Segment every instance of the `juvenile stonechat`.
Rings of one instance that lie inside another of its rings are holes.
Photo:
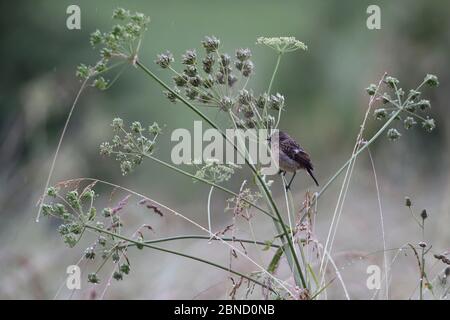
[[[297,171],[303,169],[307,171],[314,181],[317,186],[319,186],[317,180],[313,174],[313,166],[309,155],[297,142],[286,133],[280,130],[281,131],[275,131],[269,139],[272,153],[279,155],[279,166],[280,172],[285,176],[287,172],[291,172],[294,174],[286,188],[289,189]]]

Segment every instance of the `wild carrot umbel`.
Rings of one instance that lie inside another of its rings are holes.
[[[97,264],[99,268],[87,276],[87,281],[93,284],[105,282],[100,272],[109,261],[114,269],[111,278],[122,282],[133,269],[127,251],[147,248],[187,258],[228,272],[238,278],[231,278],[230,298],[236,298],[247,281],[247,292],[241,297],[252,297],[254,286],[261,286],[263,298],[278,299],[315,299],[323,296],[335,278],[339,280],[346,298],[350,298],[350,293],[332,256],[333,246],[355,162],[358,156],[380,137],[386,134],[390,140],[395,141],[418,124],[429,133],[436,127],[435,121],[426,114],[431,106],[429,101],[421,98],[423,86],[438,86],[437,76],[428,75],[416,89],[405,91],[395,77],[384,75],[378,85],[371,85],[366,89],[371,98],[363,123],[350,158],[317,193],[308,192],[301,206],[288,188],[284,188],[284,209],[275,199],[273,182],[263,173],[261,163],[253,161],[241,135],[235,143],[225,133],[226,128],[278,130],[282,115],[287,112],[287,101],[284,95],[272,89],[283,56],[294,51],[307,51],[307,45],[292,37],[258,38],[255,43],[274,50],[276,59],[267,89],[259,91],[249,88],[249,80],[258,69],[249,48],[237,48],[231,53],[222,52],[222,40],[212,35],[200,40],[196,49],[189,48],[178,58],[165,48],[155,57],[140,56],[140,46],[151,19],[143,14],[117,8],[112,15],[118,23],[108,32],[95,31],[91,36],[91,43],[100,53],[100,60],[92,65],[80,64],[76,73],[85,86],[91,86],[103,90],[110,88],[119,77],[123,69],[112,75],[117,67],[130,65],[161,87],[162,94],[177,107],[186,107],[213,129],[244,158],[246,164],[220,163],[215,159],[207,159],[203,165],[193,164],[187,169],[160,159],[155,149],[164,127],[153,120],[127,123],[117,116],[111,123],[112,138],[100,145],[100,156],[115,158],[123,175],[133,174],[145,160],[150,160],[183,176],[210,187],[205,213],[208,218],[208,228],[203,226],[180,211],[171,208],[141,193],[107,181],[91,178],[69,180],[48,188],[42,200],[42,214],[61,221],[58,231],[68,247],[75,247],[88,233],[95,236],[94,242],[84,250],[83,258]],[[207,259],[164,247],[164,243],[186,239],[219,242],[230,251],[230,265],[226,266]],[[345,175],[326,241],[316,238],[314,227],[317,216],[318,200],[344,170]],[[169,214],[198,228],[201,234],[155,237],[157,221],[167,218]],[[232,213],[232,222],[217,231],[211,218],[213,200],[216,190],[228,195],[224,211]],[[146,210],[145,223],[134,227],[130,236],[123,214],[133,201]],[[276,232],[257,240],[252,228],[252,218],[261,213],[272,220]],[[120,192],[121,198],[109,207],[98,206],[96,189],[99,184]],[[428,248],[424,242],[410,248],[417,249],[421,270],[420,299],[425,285],[425,258]],[[385,122],[372,137],[366,139],[364,129],[373,111],[374,119]],[[241,256],[255,271],[251,273],[240,272],[231,261]],[[249,226],[253,238],[241,237],[235,233],[238,219]],[[252,244],[260,256],[268,251],[270,258],[267,267],[247,252]],[[277,274],[285,257],[293,282]],[[212,109],[226,118],[226,122],[213,121],[203,109]],[[155,68],[164,70],[169,74],[167,82],[158,76],[147,61],[153,61]],[[240,178],[240,188],[235,190],[223,185],[233,177]],[[385,256],[385,285],[387,291],[389,286],[387,260]],[[241,174],[246,167],[251,173],[251,179],[244,181]],[[326,278],[329,263],[335,272],[331,280]],[[445,263],[447,259],[444,254],[435,258]],[[181,62],[181,71],[174,68],[177,60]],[[380,196],[378,192],[381,219],[382,213]],[[422,230],[426,218],[422,214]],[[283,186],[289,185],[283,176]],[[383,251],[388,250],[383,242]],[[371,157],[374,174],[375,166]],[[398,125],[401,120],[403,129]]]

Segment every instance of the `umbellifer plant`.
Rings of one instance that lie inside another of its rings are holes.
[[[254,287],[261,287],[263,297],[269,299],[314,299],[326,296],[326,288],[337,278],[341,284],[347,299],[349,294],[331,255],[333,244],[356,158],[384,133],[391,140],[397,140],[402,134],[393,126],[400,118],[406,131],[419,124],[428,132],[435,128],[435,121],[426,115],[431,103],[421,98],[423,86],[438,86],[438,78],[428,74],[418,87],[406,92],[396,78],[385,74],[377,85],[373,84],[366,89],[371,99],[350,159],[315,193],[308,192],[303,203],[297,208],[290,190],[284,188],[286,212],[276,202],[272,193],[273,184],[262,172],[260,166],[251,162],[246,151],[239,148],[223,133],[226,128],[239,128],[278,129],[282,115],[286,110],[285,97],[280,93],[272,91],[272,86],[283,56],[288,53],[307,50],[307,46],[293,37],[258,38],[256,43],[274,50],[276,62],[267,90],[259,93],[247,87],[255,68],[251,50],[239,47],[233,54],[222,52],[220,39],[213,36],[206,36],[198,49],[187,50],[180,58],[184,69],[176,70],[173,66],[174,56],[168,50],[158,54],[152,68],[146,63],[149,59],[139,55],[142,40],[150,22],[146,15],[119,8],[114,11],[113,18],[118,23],[108,32],[94,31],[89,42],[100,52],[100,59],[93,65],[80,64],[76,73],[83,82],[68,117],[59,142],[38,213],[61,221],[58,231],[68,247],[75,247],[84,236],[93,234],[96,238],[84,252],[84,259],[98,261],[97,271],[87,275],[87,281],[93,284],[103,283],[99,271],[111,261],[115,269],[110,277],[118,281],[123,280],[132,270],[127,251],[147,248],[192,259],[223,270],[233,276],[230,297],[234,298],[243,290],[242,297],[251,297],[255,294]],[[221,164],[211,159],[201,166],[193,166],[190,172],[160,159],[155,154],[155,146],[162,131],[158,123],[151,121],[144,124],[137,121],[127,124],[120,118],[115,118],[110,126],[113,132],[111,140],[100,145],[100,155],[113,157],[118,161],[123,175],[132,173],[143,161],[150,160],[211,187],[206,213],[210,222],[211,195],[214,188],[229,195],[226,209],[233,213],[233,223],[220,231],[212,232],[211,222],[206,228],[183,214],[143,194],[104,180],[80,178],[62,182],[50,187],[51,178],[63,137],[79,96],[86,87],[92,86],[102,90],[110,88],[127,65],[148,76],[152,83],[160,87],[170,102],[190,109],[206,124],[218,130],[222,135],[245,158],[245,166]],[[161,219],[171,214],[190,223],[199,229],[201,234],[159,238],[154,238],[151,223],[142,225],[131,234],[125,234],[121,214],[130,201],[135,201]],[[219,241],[230,250],[231,258],[241,256],[254,266],[255,271],[249,274],[238,271],[231,266],[223,266],[212,261],[167,248],[159,244],[181,239],[196,239],[200,241]],[[314,237],[313,228],[317,213],[317,203],[328,188],[345,170],[345,175],[325,244]],[[264,240],[238,238],[233,229],[238,218],[249,223],[255,214],[263,214],[274,227],[274,234]],[[99,184],[127,195],[114,206],[102,208],[96,206],[97,194],[95,190]],[[238,190],[230,190],[222,184],[246,168],[250,169],[253,180],[244,180]],[[373,136],[366,140],[364,130],[375,104],[381,105],[374,110],[374,117],[385,122]],[[249,244],[255,249],[273,254],[269,264],[263,267],[248,255]],[[202,108],[214,108],[229,120],[218,124],[205,115]],[[287,261],[293,280],[279,278],[276,273],[283,258]],[[156,75],[153,68],[162,68],[170,74],[172,80],[166,81]],[[389,279],[387,257],[385,256],[384,278]],[[327,273],[330,261],[333,269],[331,278]],[[410,245],[414,252],[422,247]],[[386,298],[390,284],[386,281]],[[423,277],[420,294],[422,298]]]

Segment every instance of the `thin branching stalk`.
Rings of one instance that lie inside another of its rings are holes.
[[[261,286],[275,293],[276,293],[272,288],[261,282],[246,275],[234,270],[227,267],[222,266],[211,261],[207,260],[187,254],[173,250],[151,245],[151,244],[131,239],[126,237],[92,225],[86,224],[86,228],[97,231],[97,232],[105,234],[116,237],[129,243],[138,246],[142,246],[156,250],[180,256],[207,264],[234,274],[244,278]]]
[[[278,53],[276,63],[271,78],[267,92],[268,96],[270,96],[271,91],[275,77],[279,67],[282,55],[282,53]],[[267,107],[267,100],[264,105],[263,115],[266,116],[268,112]]]
[[[151,244],[156,243],[167,242],[176,240],[197,239],[201,239],[211,241],[218,241],[218,239],[214,238],[209,237],[211,236],[193,235],[179,235],[181,236],[177,236],[161,238],[150,240],[142,241],[145,243]],[[257,244],[263,246],[269,246],[276,249],[280,248],[280,246],[276,244],[268,243],[264,241],[259,241],[251,239],[246,239],[227,237],[221,237],[222,240],[229,242],[239,242],[253,244]],[[129,245],[134,247],[134,244]]]
[[[119,185],[109,182],[103,180],[86,178],[82,178],[80,179],[69,180],[65,182],[68,183],[75,181],[83,181],[90,180],[122,190],[141,198],[150,201],[160,208],[166,210],[177,217],[179,217],[189,223],[200,229],[208,234],[211,238],[219,241],[227,246],[234,251],[242,256],[247,260],[257,267],[265,274],[279,285],[288,293],[292,296],[294,295],[286,286],[281,280],[277,278],[267,271],[244,252],[238,248],[231,245],[227,242],[222,239],[219,235],[215,234],[209,232],[208,229],[177,211],[157,201],[137,192]],[[115,233],[112,234],[115,235]]]
[[[291,253],[295,268],[293,269],[295,274],[300,278],[303,287],[306,287],[306,282],[303,275],[300,264],[296,255],[294,246],[288,234],[286,226],[284,225],[282,217],[274,200],[265,182],[253,164],[251,164],[246,156],[244,156],[245,161],[256,177],[259,183],[258,185],[264,193],[265,196],[268,201],[269,206],[274,213],[280,223],[274,221],[277,227],[281,226],[281,230],[283,234],[282,240],[286,238],[289,249]],[[160,79],[150,70],[137,59],[136,65],[159,84],[174,95],[187,106],[211,126],[220,132],[224,139],[232,144],[235,150],[242,154],[232,141],[220,130],[218,126],[197,108],[167,85],[165,82]]]
[[[388,283],[389,275],[389,271],[387,261],[386,241],[385,234],[384,219],[381,198],[380,189],[379,187],[377,175],[373,158],[369,148],[368,152],[373,172],[377,196],[379,210],[380,216],[380,222],[382,238],[383,248],[384,271],[385,277],[385,282],[386,298],[388,301],[389,297],[389,281]]]
[[[402,110],[397,111],[374,136],[366,143],[362,143],[363,132],[373,103],[376,96],[372,96],[369,101],[369,105],[366,111],[359,133],[358,133],[353,151],[352,156],[347,163],[348,165],[344,180],[339,193],[337,204],[334,211],[324,248],[326,252],[331,252],[335,236],[348,189],[351,177],[357,157],[361,152],[365,148],[376,139],[395,118]],[[320,284],[323,284],[325,280],[325,273],[327,266],[328,260],[326,256],[323,256],[321,260],[319,273],[321,274],[322,279]],[[379,82],[375,92],[378,92],[379,89],[385,76],[384,74]],[[319,195],[320,197],[320,191],[316,196],[316,200]],[[324,188],[328,187],[327,183]],[[339,175],[338,173],[335,177]]]
[[[209,232],[212,233],[211,213],[211,203],[212,195],[214,188],[214,186],[213,185],[210,189],[208,196],[207,206],[207,210],[208,226]]]
[[[49,173],[46,182],[43,194],[40,200],[39,205],[39,209],[36,218],[36,222],[39,222],[40,216],[42,211],[42,207],[44,203],[45,194],[50,185],[50,183],[55,167],[56,163],[63,140],[74,110],[82,93],[85,88],[89,78],[86,78],[82,83],[77,93],[65,122],[62,132],[59,139],[57,147],[55,151]]]
[[[235,197],[239,197],[240,196],[236,193],[218,184],[190,173],[170,164],[153,156],[149,154],[141,154],[144,156],[164,166],[193,179],[204,183],[216,188],[229,194]],[[271,218],[276,220],[278,223],[278,219],[269,212],[253,202],[249,201],[248,199],[242,198],[242,202],[243,201],[248,204],[257,209]]]

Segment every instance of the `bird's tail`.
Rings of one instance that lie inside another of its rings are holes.
[[[308,168],[306,168],[310,176],[311,176],[315,183],[318,188],[319,186],[319,184],[317,180],[313,174],[312,171],[312,169]]]

